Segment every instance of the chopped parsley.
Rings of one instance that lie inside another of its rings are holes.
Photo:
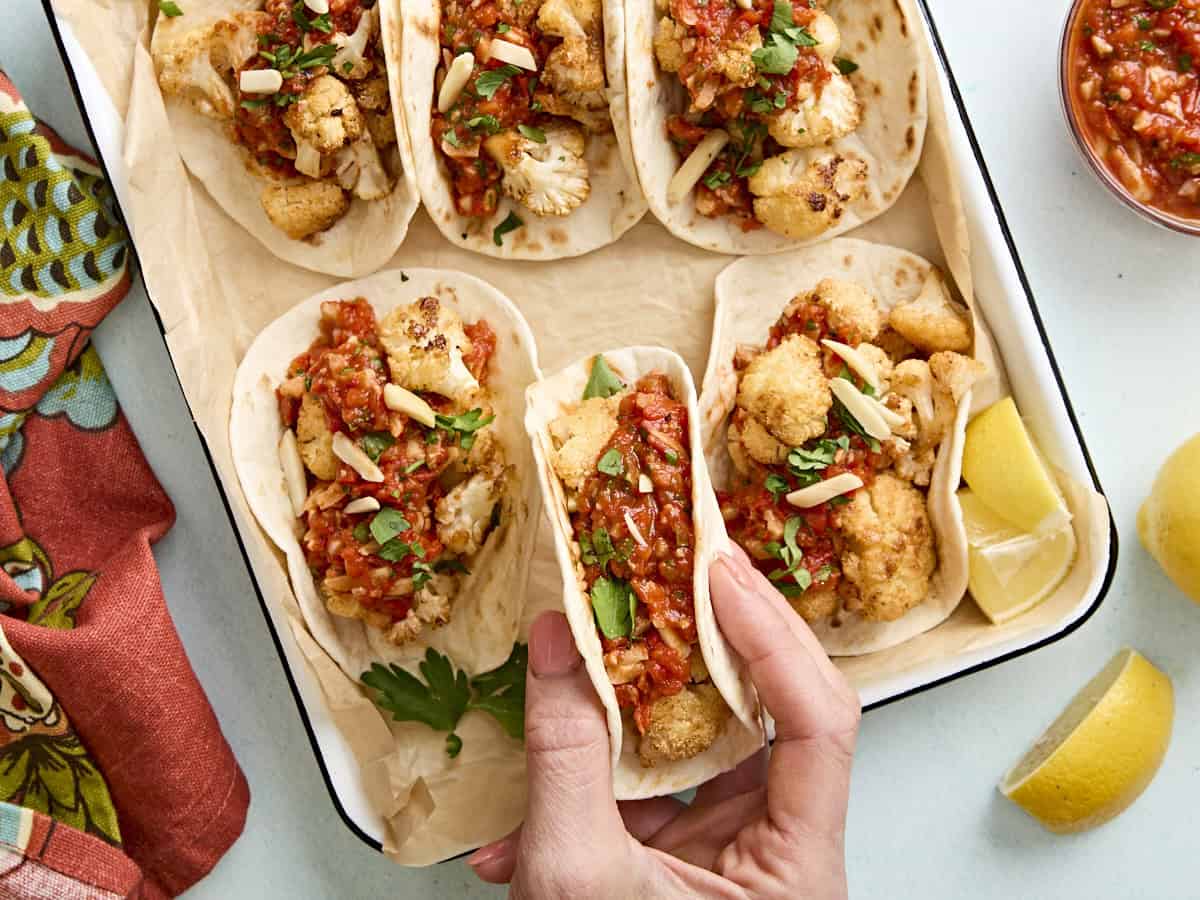
[[[297,0],[291,11],[291,18],[302,31],[316,30],[326,34],[332,33],[332,24],[330,20],[330,14],[327,12],[319,15],[313,19],[309,19],[306,13],[304,0]]]
[[[392,508],[383,508],[374,516],[369,525],[370,533],[377,543],[384,545],[401,533],[410,529],[411,525],[399,510]]]
[[[514,212],[510,211],[507,217],[493,229],[493,240],[496,246],[503,246],[503,236],[510,232],[522,227],[524,223]]]
[[[1193,169],[1200,166],[1200,153],[1194,152],[1185,152],[1172,159],[1171,166],[1175,168],[1189,169]]]
[[[162,14],[168,17],[174,18],[182,15],[184,11],[172,0],[159,0],[158,7]]]
[[[412,474],[426,464],[426,460],[422,459],[414,462],[405,467],[403,471],[406,474]]]
[[[767,491],[771,493],[776,500],[781,495],[789,492],[790,487],[786,479],[777,474],[773,473],[767,476],[764,486]]]
[[[260,50],[259,56],[271,63],[273,67],[281,72],[285,78],[294,76],[305,70],[329,65],[337,51],[337,46],[331,43],[315,46],[304,52],[285,44],[278,46],[274,51]]]
[[[679,460],[678,454],[672,450],[668,450],[664,452],[664,456],[667,462],[672,465],[678,464]]]
[[[1179,0],[1147,0],[1148,5],[1152,8],[1160,11],[1169,9],[1175,7]]]
[[[809,448],[796,448],[790,451],[787,458],[787,463],[790,473],[798,479],[801,487],[807,487],[822,480],[820,472],[835,462],[837,451],[849,449],[850,439],[844,435],[834,439],[825,438],[811,443]]]
[[[1153,41],[1147,40],[1138,41],[1138,45],[1141,50],[1148,52],[1152,52],[1158,49],[1156,44]]]
[[[470,450],[474,444],[479,430],[494,421],[495,415],[484,416],[481,408],[474,408],[467,412],[451,416],[437,414],[435,418],[436,428],[458,435],[460,447],[465,450]]]
[[[590,591],[592,605],[598,626],[606,638],[613,639],[629,636],[632,632],[637,606],[636,596],[627,582],[617,578],[599,577],[593,584]]]
[[[370,432],[361,438],[358,443],[361,448],[373,462],[377,462],[383,452],[395,444],[395,438],[388,432]]]
[[[451,146],[458,148],[461,147],[461,143],[457,135],[455,127],[451,127],[443,133],[443,141]]]
[[[596,355],[593,359],[590,374],[581,399],[587,400],[595,397],[606,398],[614,395],[624,390],[626,386],[614,373],[602,355]]]
[[[773,542],[765,546],[767,550],[784,564],[785,568],[773,571],[768,577],[785,596],[795,596],[804,592],[812,583],[811,573],[800,565],[803,559],[803,552],[796,543],[796,536],[805,523],[802,517],[797,516],[788,519],[784,526],[783,545]]]
[[[791,0],[775,0],[769,32],[764,46],[752,53],[752,59],[758,70],[764,73],[782,75],[788,74],[795,65],[798,57],[798,47],[815,47],[819,43],[806,29],[795,25]]]
[[[597,464],[597,470],[602,473],[615,477],[624,474],[625,468],[623,457],[619,451],[615,449],[610,449],[601,456]]]
[[[501,34],[508,33],[510,30],[510,25],[506,23],[499,23],[497,26],[497,32]]]
[[[717,170],[704,178],[704,183],[709,189],[714,190],[719,187],[732,181],[732,176],[730,172]]]
[[[363,521],[357,524],[353,530],[353,537],[359,543],[364,544],[371,540],[371,534],[368,522]]]
[[[477,77],[475,84],[475,92],[484,99],[491,99],[498,89],[522,70],[510,64],[506,64],[498,68],[486,70]]]
[[[580,536],[581,558],[585,565],[596,565],[604,570],[612,559],[628,559],[628,553],[620,551],[613,545],[611,537],[607,530],[602,526],[596,528],[590,535],[584,531]]]
[[[485,114],[472,117],[466,122],[467,126],[474,131],[483,131],[489,134],[495,134],[499,132],[501,128],[501,124],[497,117],[489,114]]]
[[[860,65],[848,58],[839,56],[834,58],[833,62],[835,66],[842,75],[847,76],[858,70]]]
[[[546,137],[543,131],[539,128],[523,124],[518,124],[518,131],[528,139],[537,143],[546,143]]]
[[[1135,19],[1136,24],[1139,30],[1144,31],[1150,31],[1153,26],[1152,22],[1148,17],[1142,16],[1136,16]]]
[[[868,434],[851,412],[834,396],[833,401],[833,411],[848,431],[859,436],[865,441],[872,452],[879,452],[880,446],[878,440]]]

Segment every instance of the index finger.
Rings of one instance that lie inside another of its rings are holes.
[[[859,709],[830,684],[814,656],[766,592],[775,590],[762,584],[730,557],[719,557],[709,572],[714,607],[722,632],[747,663],[751,677],[769,714],[776,720],[776,736],[768,776],[768,810],[774,822],[783,827],[801,825],[810,833],[840,835],[844,825],[849,787],[849,776]]]

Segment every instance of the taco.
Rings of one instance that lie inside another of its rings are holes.
[[[658,348],[636,347],[584,359],[529,389],[526,426],[533,444],[565,586],[564,607],[589,674],[606,711],[611,739],[615,793],[622,800],[683,790],[732,767],[762,745],[763,735],[755,693],[741,665],[719,632],[709,597],[707,570],[716,553],[727,545],[699,448],[695,391],[685,364],[676,354]]]
[[[364,275],[384,265],[403,241],[418,201],[407,136],[398,114],[399,72],[385,57],[381,33],[394,16],[394,0],[191,0],[182,4],[162,3],[151,42],[153,60],[173,135],[185,165],[224,210],[279,258],[303,267],[340,276]]]
[[[265,328],[250,347],[236,374],[230,433],[235,468],[252,512],[284,556],[303,619],[317,642],[356,681],[375,662],[409,664],[433,647],[471,675],[497,667],[509,656],[519,626],[529,561],[526,541],[539,507],[531,452],[520,428],[523,389],[538,378],[534,341],[518,311],[497,290],[466,274],[419,269],[387,272],[332,288],[298,305]]]
[[[717,312],[702,402],[708,461],[727,531],[808,622],[831,655],[859,655],[898,644],[943,622],[966,594],[967,540],[956,496],[973,385],[988,372],[973,356],[975,326],[968,310],[953,299],[938,269],[907,251],[857,240],[839,239],[778,257],[738,261],[725,269],[716,282]]]
[[[770,253],[827,239],[878,216],[896,201],[919,163],[927,120],[925,72],[915,17],[899,2],[872,0],[803,3],[798,0],[631,0],[627,4],[629,104],[634,160],[651,210],[674,235],[706,249],[737,254]]]
[[[622,4],[616,0],[434,0],[403,4],[400,49],[403,100],[422,200],[437,226],[450,242],[491,256],[519,259],[552,259],[578,255],[613,242],[640,219],[646,209],[629,154]]]

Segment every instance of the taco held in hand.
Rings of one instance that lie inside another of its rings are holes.
[[[482,253],[520,258],[555,258],[578,254],[613,241],[640,218],[645,208],[637,185],[621,157],[628,144],[621,3],[590,0],[435,0],[428,4],[407,4],[403,10],[404,94],[422,195],[433,219],[449,240]]]
[[[924,74],[912,24],[898,3],[814,3],[786,0],[633,0],[629,5],[631,109],[635,161],[652,210],[676,235],[704,247],[725,252],[768,252],[840,233],[882,212],[896,200],[917,164],[926,120]]]
[[[954,500],[972,386],[987,370],[968,354],[974,343],[970,313],[951,298],[938,271],[909,254],[854,241],[837,241],[830,258],[844,250],[840,265],[806,264],[799,253],[768,276],[772,298],[782,289],[794,294],[756,344],[722,340],[721,406],[709,416],[724,415],[724,448],[717,434],[709,445],[714,457],[724,452],[718,496],[728,533],[808,622],[831,653],[867,653],[939,622],[965,593],[966,549],[958,539],[963,524]],[[717,290],[729,318],[764,297],[721,293],[732,286],[723,274]],[[854,257],[872,254],[865,268],[855,268]]]
[[[707,566],[714,544],[697,501],[711,496],[707,481],[692,455],[693,411],[675,373],[650,366],[631,366],[618,353],[594,357],[586,385],[547,422],[535,419],[535,439],[561,500],[559,523],[569,529],[569,553],[568,606],[580,645],[594,678],[602,672],[602,695],[625,732],[626,753],[635,751],[642,768],[701,759],[700,765],[729,765],[728,747],[714,748],[723,735],[748,747],[757,737],[732,715],[712,668],[737,680],[727,655],[715,658],[704,651],[705,636],[714,641],[716,629],[707,600]]]
[[[156,70],[182,158],[224,209],[281,257],[306,267],[337,274],[356,274],[380,266],[402,241],[416,204],[406,138],[398,132],[391,96],[390,74],[381,37],[381,5],[368,0],[195,0],[180,7],[163,5],[151,43]],[[368,235],[378,246],[372,249],[351,246]]]

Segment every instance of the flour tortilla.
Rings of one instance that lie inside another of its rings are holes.
[[[353,197],[348,212],[330,228],[299,241],[289,237],[269,220],[258,199],[269,180],[254,171],[248,153],[233,137],[230,122],[206,117],[182,98],[163,96],[168,120],[185,166],[203,185],[220,207],[277,257],[298,266],[339,277],[351,278],[368,275],[386,264],[404,240],[419,201],[410,147],[401,114],[399,70],[393,61],[386,67],[402,173],[389,196],[370,202]],[[159,12],[150,43],[154,54],[231,13],[259,10],[262,0],[187,0],[183,14],[174,18]],[[397,0],[379,0],[381,33],[386,34],[392,21],[398,19]]]
[[[717,278],[714,330],[700,404],[707,460],[713,483],[720,489],[729,486],[737,477],[726,448],[727,422],[735,404],[738,382],[732,359],[738,343],[763,344],[770,328],[790,300],[826,278],[853,281],[869,291],[884,311],[914,299],[934,267],[920,256],[893,247],[845,238],[771,258],[742,259],[729,265]],[[927,507],[936,542],[938,562],[927,599],[894,622],[870,622],[855,613],[846,613],[837,627],[826,621],[811,626],[830,656],[858,656],[891,647],[931,629],[947,619],[966,594],[968,578],[968,544],[961,509],[957,501],[966,428],[972,405],[971,391],[961,398],[953,428],[938,450],[927,498]],[[974,319],[977,346],[983,333],[981,319]]]
[[[229,436],[235,468],[250,508],[266,534],[284,554],[293,591],[312,636],[354,681],[375,662],[396,663],[412,669],[429,646],[445,654],[470,675],[491,670],[506,661],[518,633],[530,563],[529,536],[537,521],[540,500],[535,481],[533,456],[521,428],[524,389],[540,377],[534,340],[522,316],[507,298],[489,285],[467,274],[431,269],[389,270],[365,279],[332,287],[302,302],[263,329],[247,351],[235,377]],[[472,573],[462,579],[448,625],[424,632],[415,642],[399,647],[386,642],[381,631],[356,620],[330,615],[307,565],[299,540],[304,528],[291,511],[277,448],[282,429],[274,394],[293,358],[305,350],[318,334],[321,301],[361,297],[371,302],[379,321],[392,309],[434,295],[468,321],[485,318],[497,335],[497,350],[489,365],[489,385],[497,419],[490,425],[504,448],[505,462],[512,469],[501,504],[500,522],[477,555],[467,562]]]
[[[564,490],[550,462],[554,448],[548,425],[580,402],[589,375],[593,356],[586,357],[527,389],[526,429],[531,438],[564,585],[563,605],[589,675],[606,712],[610,734],[615,796],[620,800],[645,798],[686,790],[736,766],[763,744],[764,736],[756,694],[744,664],[719,632],[709,593],[708,567],[717,554],[730,546],[703,461],[696,392],[687,366],[677,354],[658,347],[632,347],[601,354],[620,378],[630,386],[641,376],[655,370],[667,373],[675,396],[689,408],[689,442],[691,446],[696,545],[694,590],[699,648],[714,684],[733,712],[716,742],[706,752],[687,760],[658,763],[654,768],[643,767],[636,752],[637,732],[623,717],[603,663],[601,643],[586,588],[580,554],[567,511]]]
[[[430,132],[436,73],[441,54],[439,39],[441,0],[405,0],[402,9],[402,32],[386,31],[390,58],[401,60],[401,92],[420,194],[429,215],[446,239],[457,246],[502,259],[547,260],[578,256],[614,242],[642,218],[647,208],[632,165],[625,72],[624,12],[621,0],[604,0],[605,62],[609,108],[614,133],[586,136],[591,192],[586,202],[564,217],[539,217],[511,198],[503,196],[493,217],[483,221],[459,215],[455,207],[447,169]],[[496,245],[492,230],[512,212],[524,221],[524,226],[504,236],[501,247]]]
[[[667,186],[683,161],[666,136],[667,117],[685,112],[688,102],[687,92],[675,74],[661,71],[654,56],[653,37],[659,17],[655,0],[626,0],[630,126],[636,167],[652,213],[677,237],[711,251],[741,255],[764,254],[820,243],[877,217],[893,205],[914,173],[921,155],[928,117],[926,75],[919,38],[919,25],[908,5],[894,0],[832,0],[827,9],[841,30],[842,42],[839,55],[855,61],[860,68],[849,76],[862,107],[862,121],[857,131],[826,146],[804,151],[814,157],[833,151],[848,159],[863,159],[869,166],[868,186],[863,196],[849,207],[837,224],[814,238],[798,241],[762,228],[747,233],[728,217],[707,218],[696,212],[693,193],[676,205],[667,201]]]

